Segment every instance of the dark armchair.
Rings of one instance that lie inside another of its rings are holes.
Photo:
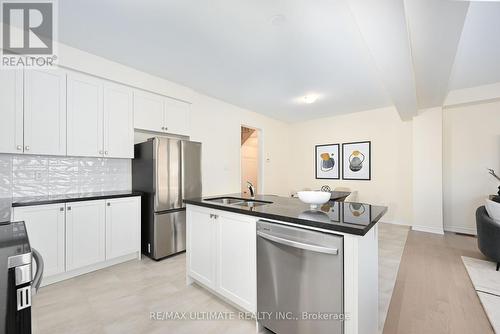
[[[498,271],[500,267],[500,223],[498,223],[491,218],[489,216],[484,206],[480,206],[476,211],[476,222],[477,230],[478,246],[481,252],[487,257],[497,262],[496,270]]]

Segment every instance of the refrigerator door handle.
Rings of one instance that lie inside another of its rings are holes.
[[[154,170],[153,174],[154,182],[154,208],[158,208],[160,203],[159,196],[160,190],[159,188],[160,184],[158,175],[159,165],[158,167],[159,147],[158,139],[156,137],[153,142],[153,146],[154,150],[153,159]]]

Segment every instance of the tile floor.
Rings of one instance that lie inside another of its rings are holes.
[[[195,321],[178,320],[174,321],[150,320],[151,312],[166,312],[170,311],[183,312],[231,312],[236,310],[197,285],[185,286],[185,254],[158,262],[143,257],[143,261],[131,261],[42,288],[33,299],[33,326],[35,334],[63,334],[135,333],[230,333],[234,334],[255,333],[255,322],[251,320]],[[381,329],[388,308],[407,234],[409,228],[393,225],[379,224],[380,309]]]

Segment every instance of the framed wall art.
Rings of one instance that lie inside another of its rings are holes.
[[[343,162],[342,178],[345,180],[371,180],[371,142],[369,141],[362,142],[342,143],[342,158]]]
[[[324,145],[315,145],[315,175],[316,179],[340,179],[340,144],[328,144]]]

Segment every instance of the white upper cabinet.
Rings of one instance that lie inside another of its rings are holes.
[[[144,130],[182,135],[189,135],[190,104],[156,94],[136,90],[134,93],[134,128]]]
[[[36,69],[28,69],[24,73],[24,153],[29,154],[60,155],[66,155],[66,74],[63,70],[55,69],[44,70]]]
[[[67,80],[67,124],[68,128],[67,139],[67,153],[71,156],[101,156],[104,154],[103,123],[104,119],[103,108],[103,82],[96,78],[85,75],[73,73],[69,73]]]
[[[134,127],[138,129],[163,132],[165,127],[164,106],[163,97],[159,95],[137,90],[134,93]]]
[[[183,135],[189,135],[190,104],[169,98],[165,98],[164,104],[165,112],[165,131],[169,133]]]
[[[105,83],[104,88],[104,144],[105,156],[113,158],[134,158],[134,135],[133,94],[132,89],[120,85],[109,83]]]
[[[0,127],[0,153],[23,153],[23,142],[23,74],[22,70],[2,70],[0,73],[0,114],[1,118]]]
[[[68,76],[68,86],[67,90],[68,98],[68,155],[73,156],[105,157],[112,158],[133,158],[133,101],[132,90],[125,86],[111,83],[101,79],[86,75],[70,72]]]

